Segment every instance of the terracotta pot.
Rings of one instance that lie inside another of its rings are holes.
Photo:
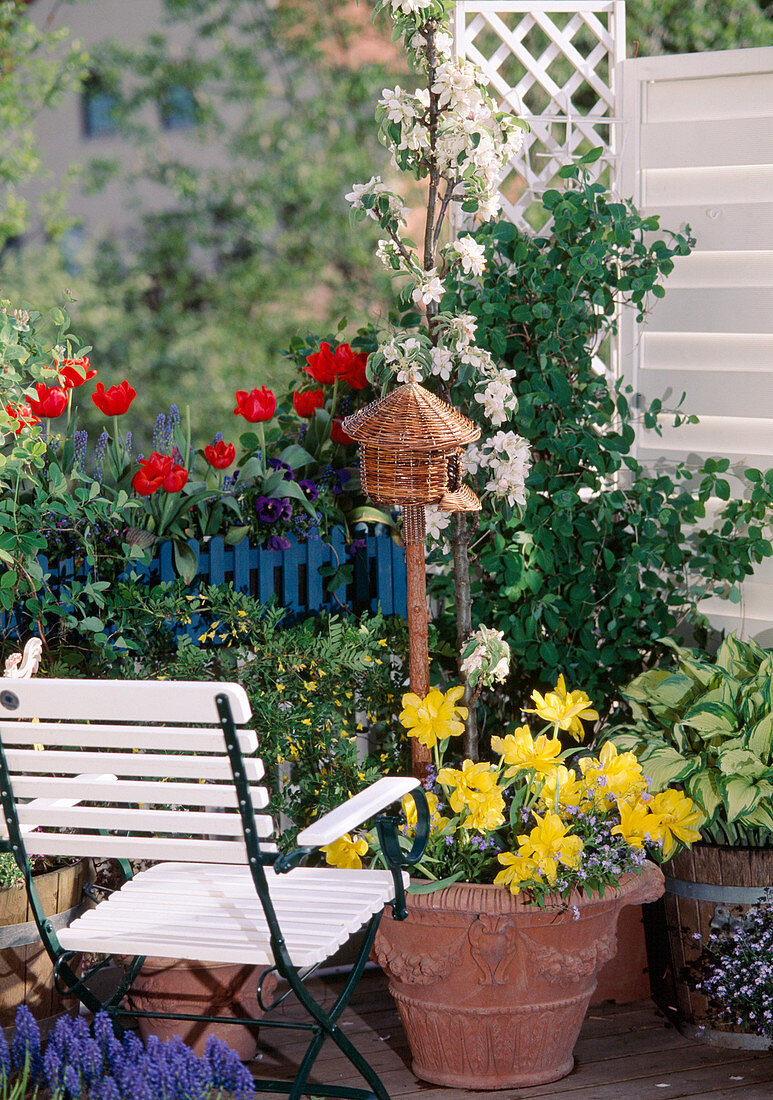
[[[128,1008],[138,1011],[184,1012],[200,1015],[220,1015],[238,1019],[256,1020],[262,1015],[257,1002],[257,983],[264,968],[251,965],[200,962],[157,957],[147,958],[127,997]],[[137,1017],[138,1029],[143,1040],[153,1034],[164,1040],[178,1034],[199,1055],[203,1054],[206,1041],[210,1035],[215,1035],[230,1045],[244,1062],[254,1058],[257,1047],[257,1028],[225,1023],[221,1024]],[[270,1000],[277,983],[275,975],[270,975],[263,984],[263,999]]]
[[[626,875],[618,888],[606,890],[603,898],[574,894],[566,904],[558,900],[545,910],[529,905],[500,886],[457,883],[435,893],[409,896],[407,921],[395,922],[387,908],[374,947],[376,958],[389,977],[389,988],[397,1004],[412,1053],[412,1069],[417,1076],[432,1083],[480,1091],[548,1083],[569,1074],[573,1066],[572,1053],[601,968],[616,952],[616,924],[622,907],[656,899],[664,890],[661,870],[647,862],[641,875]],[[573,918],[572,904],[579,910],[579,919]]]

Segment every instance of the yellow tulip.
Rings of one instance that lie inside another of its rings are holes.
[[[559,729],[568,732],[578,743],[584,739],[585,733],[582,721],[598,721],[599,713],[592,708],[589,696],[582,690],[567,692],[563,675],[559,675],[554,691],[542,696],[537,690],[533,691],[531,697],[535,704],[535,709],[527,709],[525,713],[535,713],[545,721],[553,723],[555,735]]]
[[[661,838],[663,842],[663,854],[665,859],[669,859],[678,847],[677,840],[687,845],[700,840],[700,826],[705,820],[704,815],[694,804],[692,800],[681,792],[669,788],[654,796],[651,804],[654,812],[661,816]]]
[[[325,853],[326,862],[331,866],[348,869],[362,869],[362,857],[368,853],[369,846],[366,840],[360,837],[353,839],[348,833],[337,840],[328,845],[323,846],[321,850]]]
[[[503,866],[503,870],[499,871],[494,880],[494,884],[507,886],[514,896],[518,895],[524,883],[534,878],[536,867],[534,861],[524,855],[504,852],[497,855],[497,859]]]
[[[549,883],[555,883],[559,863],[573,869],[578,868],[584,845],[581,838],[570,834],[569,828],[559,816],[547,810],[541,819],[535,812],[534,816],[537,824],[528,835],[522,835],[518,837],[520,847],[519,854],[535,861],[539,869]]]
[[[414,693],[405,693],[402,698],[403,709],[398,719],[407,731],[408,736],[417,738],[419,742],[429,748],[433,748],[438,742],[463,733],[468,711],[466,707],[458,706],[457,702],[464,695],[464,687],[455,686],[444,693],[434,687],[423,699]]]
[[[519,770],[532,769],[543,774],[550,774],[557,765],[557,758],[561,752],[561,742],[556,738],[549,739],[543,734],[539,735],[535,742],[527,724],[516,729],[512,734],[507,734],[505,738],[493,737],[491,743],[493,750],[501,755],[504,764],[508,765],[504,774],[508,778],[516,774]]]

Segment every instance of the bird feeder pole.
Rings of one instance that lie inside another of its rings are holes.
[[[425,553],[425,504],[432,504],[449,511],[476,511],[481,506],[473,491],[461,483],[463,447],[478,438],[481,432],[473,422],[436,396],[416,383],[406,383],[343,420],[343,429],[361,444],[361,483],[371,499],[380,504],[402,506],[406,564],[410,690],[422,699],[430,691]],[[411,742],[412,772],[418,778],[423,779],[432,760],[431,750],[414,738]]]

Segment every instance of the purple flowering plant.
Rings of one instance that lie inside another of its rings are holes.
[[[165,1042],[151,1036],[145,1045],[135,1034],[128,1033],[121,1039],[116,1037],[109,1017],[105,1012],[97,1014],[91,1027],[83,1017],[62,1016],[43,1044],[38,1025],[27,1007],[22,1004],[17,1011],[14,1034],[10,1046],[0,1030],[0,1089],[3,1100],[33,1100],[46,1094],[52,1100],[247,1100],[255,1094],[251,1075],[228,1045],[215,1037],[208,1038],[203,1057],[198,1057],[178,1036]]]
[[[707,996],[709,1004],[709,1018],[723,1029],[740,1030],[766,1037],[773,1042],[773,888],[768,888],[756,905],[749,908],[743,916],[735,916],[729,911],[718,913],[712,922],[712,931],[703,946],[703,951],[697,965],[699,973],[695,988]]]

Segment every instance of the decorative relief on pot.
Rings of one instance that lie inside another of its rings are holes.
[[[425,951],[410,952],[400,949],[385,939],[377,940],[374,949],[375,958],[388,975],[398,981],[413,985],[425,985],[448,978],[460,959],[465,936],[462,934],[446,945],[445,949],[431,954]]]
[[[615,930],[608,932],[594,943],[586,947],[568,951],[546,946],[527,934],[523,937],[534,947],[532,964],[550,984],[569,985],[596,974],[602,966],[617,954],[617,940]]]
[[[482,914],[479,914],[471,926],[468,933],[471,957],[480,971],[479,984],[505,985],[507,981],[506,973],[516,954],[516,945],[518,934],[512,921]]]

